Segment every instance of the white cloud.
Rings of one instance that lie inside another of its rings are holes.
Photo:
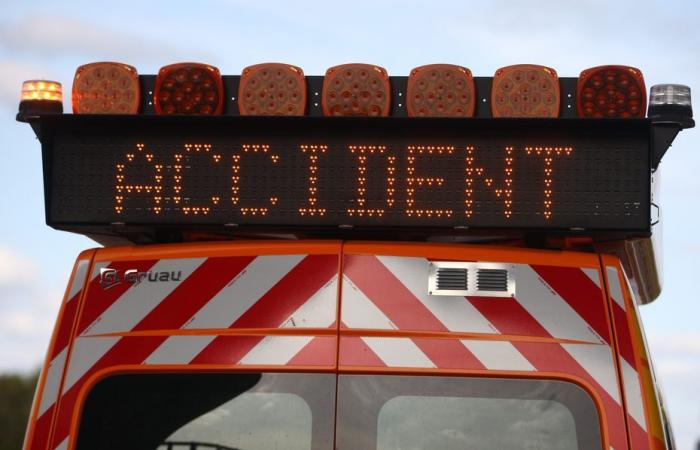
[[[658,353],[660,357],[679,356],[687,357],[694,356],[690,360],[700,367],[700,332],[688,332],[684,333],[664,334],[652,334],[649,338],[651,347],[655,355]]]
[[[53,15],[49,16],[31,15],[17,21],[0,23],[0,45],[13,52],[26,53],[41,57],[46,60],[70,57],[90,58],[94,60],[120,60],[132,63],[157,60],[176,60],[193,55],[166,41],[153,40],[118,31],[98,22],[91,23],[72,18]],[[203,54],[198,51],[195,56]]]
[[[0,288],[17,285],[23,285],[35,281],[39,273],[38,265],[29,259],[9,248],[0,247]]]
[[[6,247],[0,247],[0,371],[31,371],[40,364],[46,351],[63,295],[64,286],[49,286],[44,280],[38,264],[20,253]]]
[[[649,344],[657,377],[662,389],[676,439],[679,449],[693,449],[698,436],[700,427],[700,392],[697,387],[700,373],[700,332],[689,332],[687,333],[656,333],[649,336]]]
[[[0,319],[0,327],[8,333],[18,335],[31,335],[37,333],[39,330],[37,318],[33,315],[26,311],[14,311],[9,314],[3,315]]]

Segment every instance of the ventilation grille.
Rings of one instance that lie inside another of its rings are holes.
[[[481,291],[502,292],[508,292],[508,271],[504,269],[479,269],[477,273],[477,290]]]
[[[516,265],[503,263],[477,262],[431,261],[429,266],[428,291],[429,295],[442,296],[470,296],[493,297],[510,297],[515,296],[515,288],[516,284],[515,275]]]
[[[437,271],[436,280],[437,290],[468,290],[468,270],[461,268],[439,268]]]

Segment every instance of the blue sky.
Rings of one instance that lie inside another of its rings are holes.
[[[213,64],[226,74],[237,74],[247,65],[271,61],[287,62],[302,67],[307,74],[323,74],[327,67],[346,62],[369,62],[385,67],[392,75],[405,75],[415,66],[439,62],[454,63],[469,67],[476,76],[490,76],[499,67],[519,63],[543,64],[555,68],[560,76],[577,76],[582,69],[603,64],[626,64],[642,69],[648,86],[670,82],[687,84],[700,96],[700,3],[693,1],[577,1],[481,2],[356,1],[351,3],[217,0],[191,2],[95,1],[56,2],[0,0],[0,136],[2,140],[0,175],[0,371],[36,368],[43,356],[70,268],[78,252],[95,244],[86,238],[49,229],[44,223],[40,147],[29,127],[14,121],[22,79],[45,78],[61,81],[68,93],[76,66],[106,59],[132,64],[142,73],[155,73],[163,65],[187,60]],[[663,385],[680,448],[689,450],[700,433],[700,392],[694,385],[700,370],[700,300],[692,283],[700,250],[700,234],[696,230],[700,214],[695,206],[700,190],[700,133],[693,130],[682,133],[663,161],[661,199],[663,226],[664,294],[656,302],[641,309],[660,380]],[[70,112],[69,95],[65,95],[65,109]]]

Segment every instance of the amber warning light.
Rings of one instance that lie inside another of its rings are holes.
[[[23,82],[20,103],[18,118],[22,116],[58,113],[63,113],[62,100],[62,87],[60,83],[54,81],[44,80],[30,80]]]

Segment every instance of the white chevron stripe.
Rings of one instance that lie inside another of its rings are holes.
[[[120,340],[120,337],[83,337],[75,340],[63,388],[63,393],[67,392],[99,359]]]
[[[70,435],[64,439],[59,445],[55,447],[55,450],[67,450],[68,448],[68,443],[70,436]]]
[[[382,256],[377,256],[381,263],[386,266],[413,295],[441,322],[451,331],[460,332],[470,332],[498,334],[498,330],[470,303],[464,297],[452,296],[434,296],[428,294],[429,261],[423,258]]]
[[[178,271],[182,272],[180,281],[154,282],[143,281],[130,287],[124,294],[100,315],[81,335],[85,336],[99,334],[129,331],[150,312],[205,261],[205,258],[192,258],[190,259],[175,259],[161,260],[150,269],[151,272],[168,272]],[[90,298],[86,301],[95,301]]]
[[[614,267],[606,266],[606,273],[608,281],[610,294],[615,302],[624,310],[626,310],[624,299],[618,273],[618,270]]]
[[[315,293],[287,319],[281,324],[280,328],[309,328],[318,327],[325,328],[330,326],[336,320],[336,302],[338,286],[338,278],[335,274],[324,286]]]
[[[93,280],[97,278],[100,274],[102,268],[106,268],[110,266],[111,262],[107,261],[102,261],[104,262],[97,262],[93,264],[93,267],[90,280],[92,281]]]
[[[208,345],[218,336],[214,335],[192,336],[181,335],[169,336],[143,363],[152,365],[159,364],[188,364]]]
[[[60,387],[60,383],[66,363],[68,348],[64,347],[48,365],[44,386],[39,408],[38,416],[41,417],[50,407],[54,405],[58,398]],[[69,302],[83,289],[90,264],[90,260],[78,260],[76,269],[66,301]],[[91,276],[90,281],[94,279],[99,274],[99,270],[95,270]],[[110,263],[102,263],[107,265]]]
[[[600,290],[601,286],[600,275],[598,270],[593,268],[581,268],[581,269],[588,278],[595,283]]]
[[[623,358],[619,358],[622,371],[625,395],[625,400],[627,407],[627,411],[646,433],[647,427],[646,418],[644,413],[643,396],[639,376],[636,370]]]
[[[349,328],[388,329],[399,329],[347,276],[346,276],[344,275],[342,289],[342,320]]]
[[[64,369],[67,355],[67,348],[65,348],[48,364],[46,379],[45,377],[44,387],[40,403],[39,412],[39,416],[43,415],[56,401],[59,393],[61,377]]]
[[[298,264],[304,259],[307,255],[275,255],[273,256],[259,256],[198,311],[182,328],[187,329],[202,329],[227,328],[240,317]],[[196,340],[186,336],[169,336],[147,359],[146,364],[187,364],[198,354],[205,349],[216,336],[199,336]],[[335,292],[327,285],[314,295],[314,307],[308,307],[305,312],[296,316],[294,322],[300,321],[315,322],[319,320],[319,316],[329,312],[325,309],[329,306],[333,309],[328,315],[335,318]],[[326,296],[331,290],[333,295],[330,306],[326,304]],[[291,321],[296,313],[286,320]],[[305,327],[316,326],[304,324]]]
[[[436,366],[420,349],[411,339],[404,338],[366,337],[361,338],[375,354],[389,367],[435,368]]]
[[[601,385],[606,392],[614,399],[616,403],[621,404],[621,399],[615,367],[612,352],[609,346],[602,344],[562,344],[561,346],[585,369],[597,383]]]
[[[606,343],[571,306],[543,281],[529,265],[516,265],[516,272],[517,292],[516,299],[530,315],[542,325],[551,336],[558,338],[579,340],[599,344]]]
[[[63,390],[64,394],[103,356],[119,341],[120,337],[98,337],[84,338],[88,336],[102,333],[129,331],[169,295],[198,267],[204,262],[205,258],[194,258],[190,259],[179,259],[161,260],[152,267],[152,271],[182,271],[180,281],[164,282],[142,282],[131,287],[90,325],[75,342]]]
[[[497,334],[498,330],[464,297],[454,296],[436,296],[428,294],[428,283],[429,261],[423,258],[407,257],[377,256],[380,261],[448,330],[455,332],[473,332],[493,334]],[[472,340],[461,340],[462,344],[470,350],[487,368],[495,370],[516,370],[531,371],[535,369],[510,342],[499,342]]]
[[[227,328],[240,317],[299,263],[304,259],[307,255],[276,255],[272,256],[260,256],[256,258],[233,280],[196,313],[182,328],[190,329]]]
[[[328,328],[335,320],[335,310],[337,290],[337,276],[336,276],[313,295],[285,321],[281,327]],[[179,335],[170,337],[153,352],[146,360],[145,364],[187,364],[211,343],[217,335],[199,336],[183,336]],[[276,364],[285,364],[281,360],[293,349],[296,344],[302,345],[297,350],[303,349],[302,341],[280,341],[286,345],[277,356],[269,347],[272,337],[268,336],[253,348],[246,358],[251,361],[259,360],[272,361]],[[287,360],[291,359],[297,353],[293,353]]]
[[[461,340],[462,344],[475,355],[486,368],[492,370],[507,370],[530,371],[536,371],[535,367],[509,342],[501,341],[467,340]]]
[[[76,265],[75,274],[72,281],[70,289],[68,293],[67,300],[69,301],[83,288],[85,280],[89,266],[89,260],[79,260]]]

